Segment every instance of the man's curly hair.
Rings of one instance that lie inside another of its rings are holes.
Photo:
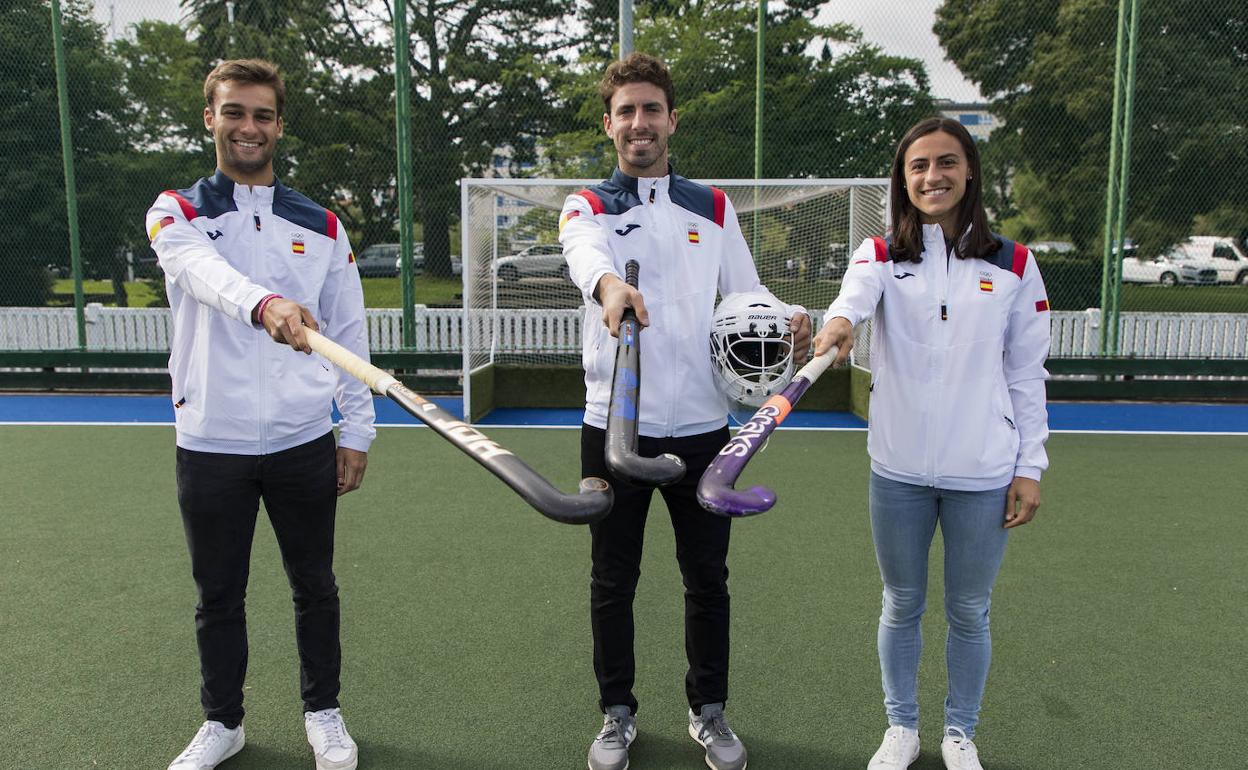
[[[648,82],[658,87],[664,92],[669,112],[675,108],[675,89],[670,73],[665,63],[656,57],[635,51],[623,59],[615,61],[608,66],[600,83],[600,92],[606,111],[610,114],[612,97],[617,89],[629,83]]]

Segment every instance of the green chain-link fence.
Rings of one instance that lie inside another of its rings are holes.
[[[1056,311],[1099,307],[1119,0],[966,0],[823,3],[801,0],[768,6],[765,40],[761,177],[884,177],[898,136],[918,118],[938,111],[959,119],[981,139],[994,225],[1001,233],[1036,247]],[[258,55],[279,62],[287,76],[289,95],[277,170],[287,182],[338,212],[365,267],[368,305],[395,307],[402,296],[394,265],[398,213],[392,4],[357,0],[62,0],[62,15],[85,302],[148,307],[164,302],[162,279],[142,228],[143,213],[159,190],[186,186],[213,168],[212,147],[202,122],[202,78],[217,60]],[[495,4],[480,0],[412,0],[407,4],[410,35],[414,225],[419,303],[455,303],[460,179],[465,176],[603,177],[613,163],[594,83],[603,66],[618,53],[616,0]],[[1122,304],[1123,312],[1248,313],[1248,189],[1241,170],[1248,167],[1248,10],[1236,0],[1141,0]],[[0,22],[0,129],[4,150],[0,196],[8,234],[0,306],[47,307],[74,304],[50,5],[46,0],[9,0]],[[671,148],[677,171],[694,179],[754,177],[757,4],[743,0],[638,2],[635,47],[664,57],[673,66],[682,118]]]

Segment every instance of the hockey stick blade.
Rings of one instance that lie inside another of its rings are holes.
[[[409,389],[392,376],[315,331],[304,329],[313,350],[337,366],[363,382],[376,392],[386,396],[467,454],[501,480],[540,513],[554,520],[571,524],[585,524],[602,519],[609,513],[613,502],[613,491],[604,480],[594,477],[581,479],[578,495],[565,494],[519,458],[469,425]]]
[[[838,350],[834,347],[825,354],[814,358],[805,365],[782,392],[770,398],[720,451],[699,480],[696,497],[704,509],[723,516],[738,517],[760,514],[771,509],[777,500],[775,492],[767,487],[759,485],[746,490],[736,490],[734,485],[747,464],[765,443],[770,435],[785,419],[809,387],[829,368]]]
[[[675,483],[685,476],[686,468],[684,460],[674,454],[666,453],[657,457],[644,457],[637,454],[639,410],[640,368],[640,336],[641,326],[632,308],[626,308],[619,326],[618,341],[605,441],[605,464],[614,477],[639,486],[665,486]],[[626,265],[626,282],[634,288],[638,285],[639,265],[637,260],[629,260]]]

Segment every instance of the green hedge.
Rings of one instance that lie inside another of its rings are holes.
[[[1067,253],[1062,255],[1037,255],[1037,260],[1046,288],[1052,310],[1081,310],[1100,306],[1101,294],[1102,263],[1100,258]]]

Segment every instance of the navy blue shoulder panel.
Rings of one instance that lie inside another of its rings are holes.
[[[337,238],[337,223],[333,214],[304,195],[284,185],[278,181],[275,186],[273,204],[274,214],[294,224],[331,238]]]
[[[708,220],[716,221],[716,211],[713,188],[693,182],[673,173],[671,177],[669,193],[672,201],[676,205]]]
[[[1014,242],[994,233],[993,236],[999,244],[999,248],[992,254],[984,259],[994,265],[1004,270],[1011,270],[1013,266],[1014,254]]]
[[[234,183],[231,179],[218,171],[213,177],[200,179],[190,188],[176,191],[177,196],[191,205],[194,209],[197,217],[215,218],[232,211],[236,211],[237,207],[233,197]]]
[[[598,185],[591,186],[588,191],[596,197],[597,201],[590,201],[594,213],[621,214],[642,204],[637,192],[637,180],[616,169],[611,178]]]

